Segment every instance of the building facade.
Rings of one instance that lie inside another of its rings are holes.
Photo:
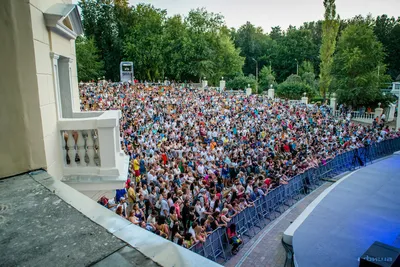
[[[82,24],[77,6],[72,4],[70,0],[2,0],[0,4],[0,30],[3,36],[0,52],[0,87],[3,103],[0,107],[0,178],[37,169],[44,168],[54,177],[81,191],[92,190],[104,190],[120,188],[127,174],[130,159],[121,151],[119,127],[120,111],[92,112],[80,112],[80,103],[75,48],[75,38],[83,33]]]

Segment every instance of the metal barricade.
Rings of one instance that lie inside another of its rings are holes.
[[[275,189],[271,190],[267,195],[268,206],[271,214],[274,214],[274,220],[277,216],[276,212],[280,212],[278,211],[279,207],[279,203],[277,200],[277,195],[278,191],[276,187]]]
[[[261,225],[261,221],[259,217],[255,205],[254,207],[250,207],[246,208],[243,212],[244,212],[246,217],[248,228],[250,230],[254,233],[252,234],[255,235],[257,234],[256,229],[257,227],[260,231],[262,229]]]
[[[193,252],[194,252],[200,255],[205,256],[204,244],[200,242],[197,243],[190,248],[188,249],[191,250]]]
[[[260,198],[261,206],[260,208],[262,216],[265,220],[269,219],[268,220],[272,221],[271,216],[271,209],[270,209],[268,201],[268,197],[269,193],[267,195]]]
[[[206,241],[204,245],[204,256],[216,262],[218,258],[221,257],[226,261],[226,257],[223,245],[222,244],[221,238],[223,233],[220,232],[224,230],[221,228],[219,228],[215,230],[208,236]]]
[[[290,206],[303,197],[304,194],[308,194],[310,190],[316,189],[321,183],[323,178],[332,177],[354,168],[354,166],[365,165],[368,160],[372,161],[391,154],[396,151],[400,150],[400,138],[383,141],[379,143],[374,143],[367,147],[360,148],[336,155],[336,157],[317,168],[309,169],[305,172],[290,179],[288,185],[281,185],[274,189],[264,196],[256,199],[254,207],[249,207],[244,210],[231,219],[230,224],[235,223],[237,233],[242,236],[246,236],[250,238],[256,234],[256,227],[260,230],[267,224],[265,220],[272,220],[282,213],[281,209],[286,205]],[[197,243],[189,249],[214,261],[220,258],[227,260],[225,251],[231,248],[229,242],[225,228],[219,228],[208,236],[205,243]],[[362,165],[355,157],[355,152],[359,156],[363,163]],[[274,218],[271,218],[273,213]]]
[[[239,214],[234,217],[238,217],[236,219],[235,225],[236,224],[237,233],[243,236],[246,236],[250,238],[250,234],[249,232],[248,225],[245,214],[244,212],[240,212]]]

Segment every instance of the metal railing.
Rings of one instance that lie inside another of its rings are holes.
[[[288,184],[278,186],[265,195],[256,199],[254,207],[249,207],[242,211],[230,220],[230,224],[235,222],[237,233],[243,237],[252,238],[267,225],[268,221],[272,221],[285,211],[286,207],[290,207],[306,195],[320,186],[327,179],[332,178],[346,171],[351,171],[358,167],[366,165],[374,160],[390,155],[394,152],[400,150],[400,138],[386,140],[340,154],[316,168],[309,169],[303,173],[297,175],[290,179]],[[214,261],[219,262],[224,262],[229,259],[229,254],[231,246],[227,236],[225,228],[218,228],[211,233],[207,238],[205,243],[197,243],[188,249]]]

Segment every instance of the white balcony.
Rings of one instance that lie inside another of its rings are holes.
[[[129,158],[121,149],[120,141],[119,120],[121,116],[121,111],[90,112],[85,112],[73,113],[71,118],[63,118],[59,120],[58,125],[60,136],[62,150],[63,168],[63,181],[79,191],[102,190],[109,190],[121,188],[127,176],[129,164]]]

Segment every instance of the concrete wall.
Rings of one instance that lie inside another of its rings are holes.
[[[53,62],[50,56],[50,52],[72,59],[73,111],[79,111],[79,97],[75,51],[75,42],[64,38],[48,30],[45,25],[43,13],[52,5],[56,3],[71,3],[71,0],[1,0],[0,5],[0,31],[3,38],[0,53],[0,83],[0,90],[3,102],[0,106],[0,178],[38,168],[45,168],[54,178],[62,179],[62,164],[61,137],[57,127],[59,115],[57,107],[57,95],[53,73]]]
[[[0,30],[2,36],[0,55],[0,93],[2,102],[0,106],[0,177],[4,177],[42,167],[46,167],[46,159],[42,127],[42,119],[40,111],[40,97],[38,91],[38,78],[36,74],[35,51],[33,44],[33,35],[30,12],[30,5],[24,1],[6,0],[0,1]]]
[[[63,3],[70,4],[71,0],[67,1],[55,0],[30,0],[30,7],[34,41],[35,55],[37,70],[37,74],[39,85],[40,104],[41,116],[43,123],[43,136],[46,158],[46,169],[54,178],[61,179],[63,174],[62,170],[63,162],[62,151],[61,146],[62,142],[60,133],[57,126],[58,120],[61,112],[57,109],[57,103],[60,103],[61,99],[56,99],[60,96],[56,90],[53,66],[53,60],[50,56],[50,52],[54,53],[73,60],[72,69],[72,73],[76,72],[75,44],[74,40],[69,40],[55,33],[50,31],[46,28],[43,13],[55,3]],[[74,100],[73,111],[79,111],[79,93],[76,77],[75,79],[75,92],[73,92]]]

